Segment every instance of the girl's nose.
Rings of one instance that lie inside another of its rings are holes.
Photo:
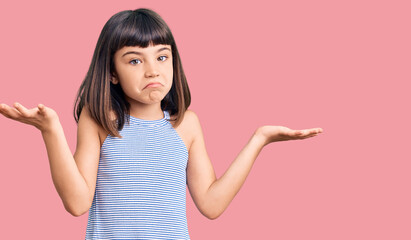
[[[148,63],[147,61],[145,72],[145,77],[149,78],[151,77],[155,77],[159,76],[159,72],[157,67],[155,63]]]

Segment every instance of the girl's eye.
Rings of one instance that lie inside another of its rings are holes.
[[[160,61],[164,61],[169,57],[165,56],[161,56],[159,57]]]
[[[133,59],[135,60],[131,60],[130,62],[133,66],[134,65],[141,63],[142,62],[138,59]]]

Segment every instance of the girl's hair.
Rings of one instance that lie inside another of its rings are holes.
[[[91,117],[113,136],[120,137],[119,131],[123,128],[126,120],[129,121],[130,106],[119,83],[115,85],[111,83],[111,76],[115,75],[114,58],[116,51],[126,46],[136,46],[144,48],[153,45],[163,44],[171,46],[172,51],[173,73],[173,81],[171,89],[161,102],[161,110],[169,111],[170,115],[176,115],[174,120],[177,127],[181,122],[184,114],[191,102],[191,96],[175,41],[169,28],[162,18],[152,10],[144,8],[140,8],[133,11],[129,10],[119,12],[111,17],[104,26],[99,37],[88,72],[78,91],[74,106],[74,117],[77,123],[84,105],[88,107]],[[115,114],[116,119],[113,119],[111,112]]]

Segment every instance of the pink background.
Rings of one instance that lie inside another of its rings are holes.
[[[210,239],[411,239],[410,142],[411,18],[409,1],[326,1],[189,1],[133,1],[14,1],[0,2],[1,55],[0,62],[1,70],[0,101],[10,105],[17,101],[31,108],[42,102],[58,111],[70,147],[74,153],[76,141],[76,126],[72,113],[76,92],[87,71],[98,36],[105,22],[117,11],[147,7],[157,11],[169,25],[177,42],[192,94],[191,109],[199,115],[204,130],[208,152],[217,174],[221,176],[257,127],[263,125],[283,125],[294,129],[322,127],[325,132],[318,137],[302,141],[273,143],[262,151],[244,186],[223,215],[213,222],[202,216],[187,194],[187,211],[190,235],[193,240]],[[1,154],[0,185],[1,239],[84,239],[88,214],[76,218],[66,212],[52,182],[45,147],[38,129],[0,117],[0,146]]]

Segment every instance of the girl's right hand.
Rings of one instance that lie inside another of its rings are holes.
[[[57,113],[53,109],[46,107],[42,104],[40,104],[36,107],[31,109],[27,109],[19,103],[15,103],[14,108],[9,106],[5,104],[0,104],[0,113],[6,117],[26,124],[33,125],[43,133],[49,131],[59,123],[59,119]]]

